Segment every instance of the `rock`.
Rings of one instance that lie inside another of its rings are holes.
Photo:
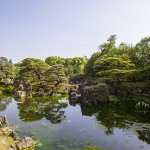
[[[22,82],[19,86],[18,91],[23,91],[23,87],[24,89]]]
[[[55,86],[51,86],[51,91],[50,96],[57,96],[57,91]]]
[[[69,96],[69,99],[72,100],[78,100],[78,96],[76,92],[71,92]]]
[[[12,79],[5,79],[5,83],[6,85],[10,85],[14,84],[14,81],[16,80]]]
[[[12,131],[9,135],[11,137],[15,140],[19,139],[19,137],[16,132]]]
[[[26,96],[26,95],[25,91],[16,91],[14,95],[15,98],[21,98]]]
[[[30,80],[29,80],[25,83],[24,87],[26,94],[26,96],[32,97],[32,86]]]
[[[1,132],[0,132],[2,137],[4,137],[4,139],[1,140],[2,145],[6,145],[6,144],[8,145],[9,144],[8,141],[9,143],[8,139],[6,140],[5,141],[5,136],[6,138],[11,137],[15,140],[13,141],[17,141],[16,144],[15,142],[15,146],[13,145],[10,145],[8,149],[9,150],[20,150],[24,149],[29,148],[32,146],[35,146],[34,143],[33,139],[29,137],[25,137],[20,140],[20,139],[17,134],[17,133],[14,132],[12,128],[8,127],[9,124],[7,120],[6,116],[0,116],[0,122]],[[18,141],[18,139],[19,141],[18,143]],[[12,142],[10,143],[12,144]],[[3,127],[4,126],[6,127]]]
[[[60,116],[61,115],[64,115],[65,111],[59,111]]]
[[[25,137],[20,140],[22,141],[16,142],[16,146],[17,150],[21,150],[32,146],[33,144],[33,139],[29,137]]]
[[[12,145],[10,145],[9,150],[16,150],[16,147]]]
[[[46,81],[41,81],[40,83],[40,87],[45,89],[47,86],[47,85]]]
[[[5,139],[1,140],[2,145],[5,145],[7,142],[7,140],[3,140]]]
[[[9,125],[8,121],[6,117],[7,116],[0,116],[0,127],[2,127],[8,125]]]
[[[46,93],[44,93],[44,89],[43,88],[39,88],[38,92],[34,95],[38,97],[42,97],[46,96]]]
[[[2,131],[4,135],[8,135],[12,133],[14,131],[8,127],[5,127],[0,130]]]

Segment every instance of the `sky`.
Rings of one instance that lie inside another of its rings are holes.
[[[38,58],[44,60],[49,56],[58,56],[67,58],[70,57],[76,57],[85,56],[90,57],[94,52],[98,51],[98,46],[106,41],[109,37],[109,36],[114,34],[117,35],[117,42],[118,44],[122,42],[135,44],[145,37],[150,36],[150,0],[0,0],[0,57],[5,57],[14,61],[12,62],[19,62],[25,58],[31,57]]]

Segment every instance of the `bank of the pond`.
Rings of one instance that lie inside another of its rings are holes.
[[[0,149],[3,150],[8,150],[10,146],[11,145],[15,145],[15,142],[13,138],[9,136],[5,136],[1,130],[0,131]]]

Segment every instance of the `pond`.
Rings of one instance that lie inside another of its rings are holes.
[[[150,105],[144,102],[139,99],[123,98],[117,98],[115,102],[104,104],[92,106],[81,104],[70,103],[66,98],[44,98],[20,99],[16,99],[6,96],[0,97],[0,115],[6,115],[11,125],[15,125],[19,127],[15,130],[21,137],[26,136],[32,136],[36,139],[40,140],[43,145],[42,147],[36,147],[36,150],[74,150],[77,148],[84,149],[88,140],[94,145],[102,147],[106,150],[121,150],[150,150]]]

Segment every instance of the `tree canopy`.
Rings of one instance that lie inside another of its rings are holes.
[[[45,80],[61,82],[66,81],[70,78],[77,76],[84,75],[84,77],[96,77],[103,81],[112,81],[117,82],[134,80],[135,81],[150,81],[150,37],[146,37],[141,39],[138,43],[134,45],[125,43],[116,44],[117,36],[112,34],[105,42],[99,45],[99,51],[93,53],[91,57],[88,59],[85,57],[63,58],[59,56],[50,56],[45,59],[45,61],[35,58],[27,58],[23,60],[17,64],[13,64],[12,61],[4,57],[0,57],[0,78],[7,78],[16,77],[22,80],[22,79],[34,81],[37,80]]]
[[[0,77],[2,78],[6,78],[15,77],[14,70],[14,66],[11,60],[8,60],[8,59],[4,57],[0,57]]]
[[[94,53],[88,61],[86,65],[84,70],[86,76],[95,77],[95,76],[100,78],[101,80],[106,81],[108,80],[113,81],[124,81],[133,80],[141,80],[145,81],[146,80],[150,80],[149,72],[150,72],[149,68],[150,64],[150,37],[143,38],[140,42],[133,46],[130,44],[122,43],[121,42],[119,46],[116,46],[116,35],[111,35],[107,40],[107,42],[100,45],[99,48],[99,52]]]
[[[20,69],[19,74],[21,79],[39,80],[43,80],[45,77],[45,72],[49,69],[49,65],[47,64],[43,61],[39,59],[33,58],[27,58],[23,60],[22,61],[20,65],[21,68]]]

